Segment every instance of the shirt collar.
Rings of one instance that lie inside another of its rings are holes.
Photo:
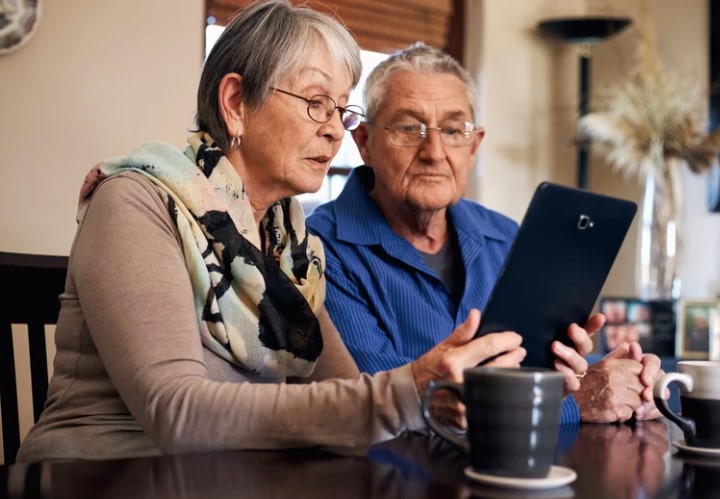
[[[394,233],[379,208],[370,196],[369,192],[374,184],[374,174],[371,167],[364,165],[353,169],[346,183],[335,204],[335,208],[337,220],[337,235],[339,239],[351,243],[369,245],[380,244],[385,240],[392,240]]]

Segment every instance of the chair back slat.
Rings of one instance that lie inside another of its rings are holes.
[[[28,324],[29,340],[29,348],[33,410],[34,421],[37,421],[43,409],[45,401],[47,397],[48,383],[47,354],[45,334],[45,328],[43,322],[33,321]]]
[[[67,273],[68,258],[63,256],[27,254],[0,252],[0,285],[6,298],[1,301],[0,312],[0,408],[2,415],[3,449],[5,465],[13,463],[20,443],[17,382],[14,344],[12,334],[12,324],[27,324],[33,412],[34,421],[38,420],[47,397],[48,379],[45,326],[57,324],[60,307],[59,295],[63,292]]]
[[[3,443],[3,452],[5,464],[13,464],[20,442],[19,422],[17,396],[17,387],[14,356],[14,350],[11,324],[0,317],[0,409],[2,417]]]

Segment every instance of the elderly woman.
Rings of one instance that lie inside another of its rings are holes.
[[[357,127],[363,110],[347,103],[361,72],[358,47],[346,30],[331,17],[278,0],[251,5],[231,22],[209,56],[198,89],[197,129],[184,152],[164,143],[147,143],[126,157],[114,158],[93,167],[81,191],[77,228],[56,336],[57,351],[46,409],[21,446],[17,460],[27,462],[58,458],[100,458],[245,448],[281,448],[313,445],[358,446],[388,439],[404,431],[424,428],[418,397],[433,378],[460,378],[463,369],[504,351],[495,364],[517,366],[525,354],[515,333],[500,333],[472,341],[477,322],[470,323],[414,363],[374,375],[360,375],[324,309],[324,256],[319,240],[307,233],[303,212],[294,195],[318,190],[346,129]]]

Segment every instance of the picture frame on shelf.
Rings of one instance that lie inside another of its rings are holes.
[[[687,359],[708,359],[715,355],[720,341],[720,302],[716,300],[684,300],[680,302],[678,313],[678,331],[676,339],[676,350],[678,358]]]
[[[716,30],[709,30],[709,94],[708,119],[709,117],[708,129],[713,130],[720,126],[720,33]],[[708,189],[708,208],[710,212],[716,213],[720,213],[720,166],[717,161],[710,168],[707,175]],[[720,1],[716,0],[710,0],[709,5],[710,26],[717,26],[720,21]]]
[[[598,309],[608,319],[598,335],[601,353],[607,353],[613,350],[621,343],[625,341],[637,341],[641,346],[644,352],[653,353],[661,357],[675,357],[676,335],[675,304],[674,300],[643,300],[637,297],[606,296],[600,298]]]
[[[709,360],[714,361],[720,361],[720,331],[716,331],[710,342],[710,349]]]

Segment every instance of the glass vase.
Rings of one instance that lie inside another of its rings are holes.
[[[679,299],[680,293],[679,265],[682,251],[682,229],[681,225],[682,189],[681,165],[675,164],[677,160],[664,160],[662,164],[648,170],[645,181],[643,201],[641,212],[640,263],[637,277],[639,294],[643,299],[664,300]]]

